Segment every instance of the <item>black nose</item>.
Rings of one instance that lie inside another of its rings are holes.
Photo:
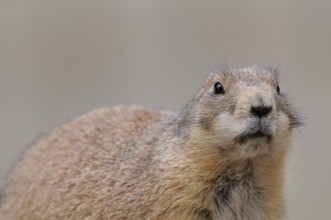
[[[260,105],[262,106],[252,106],[251,108],[251,112],[252,114],[261,118],[261,117],[265,117],[271,112],[272,108],[271,106],[266,106]]]

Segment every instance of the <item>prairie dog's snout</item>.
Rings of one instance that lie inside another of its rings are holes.
[[[259,117],[259,118],[266,117],[272,112],[273,106],[270,95],[266,94],[263,94],[259,92],[260,93],[255,94],[250,109],[250,113],[251,111],[252,115]]]
[[[235,105],[235,110],[232,116],[236,119],[237,125],[237,130],[234,134],[235,138],[243,142],[250,140],[257,140],[261,141],[266,140],[268,141],[274,134],[277,123],[277,119],[276,115],[277,111],[276,104],[274,96],[275,94],[269,84],[264,86],[247,86],[242,88],[238,95],[238,100]]]
[[[266,137],[270,138],[273,135],[275,126],[277,123],[277,118],[273,116],[276,114],[276,104],[274,98],[274,93],[268,90],[264,90],[256,88],[250,93],[252,93],[249,98],[249,103],[241,103],[246,106],[247,118],[248,118],[246,130],[241,134],[246,136],[244,137],[251,136],[262,137]]]
[[[244,118],[251,117],[266,118],[271,116],[276,110],[274,95],[274,94],[269,87],[271,86],[264,86],[267,88],[263,89],[255,87],[251,88],[250,87],[241,89],[243,90],[238,94],[238,100],[235,107],[235,111],[234,114],[240,117],[240,116]]]

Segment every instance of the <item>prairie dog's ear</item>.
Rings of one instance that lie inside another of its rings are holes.
[[[272,73],[276,75],[277,79],[279,77],[280,73],[280,71],[279,66],[274,66],[276,67],[270,68],[272,69]]]
[[[280,69],[279,71],[279,66],[271,67],[265,66],[263,66],[259,68],[262,68],[266,71],[272,73],[277,81],[278,81],[279,77],[280,73],[279,75]]]
[[[273,74],[276,79],[278,79],[279,75],[279,66],[271,67],[273,66],[262,65],[258,65],[260,66],[253,66],[242,69],[245,70],[243,71],[248,70],[248,72],[255,72],[261,74]]]

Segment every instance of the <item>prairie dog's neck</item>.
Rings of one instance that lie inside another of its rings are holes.
[[[272,219],[276,219],[283,215],[284,212],[282,190],[283,186],[283,170],[285,154],[278,157],[263,156],[235,161],[230,161],[223,157],[217,147],[205,146],[194,141],[187,135],[185,140],[180,140],[180,142],[185,143],[181,148],[172,148],[171,146],[163,153],[167,154],[162,161],[162,184],[160,188],[163,194],[162,199],[168,200],[167,204],[171,204],[171,206],[166,208],[177,213],[186,213],[190,209],[194,209],[198,212],[197,216],[203,215],[211,217],[208,219],[217,219],[221,217],[228,220],[243,219],[253,219],[257,220]],[[189,217],[195,219],[194,215]]]

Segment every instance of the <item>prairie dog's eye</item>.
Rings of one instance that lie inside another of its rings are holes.
[[[280,88],[278,84],[277,87],[277,93],[280,94]]]
[[[225,92],[224,89],[223,85],[219,82],[216,82],[214,85],[214,94],[223,94]]]

